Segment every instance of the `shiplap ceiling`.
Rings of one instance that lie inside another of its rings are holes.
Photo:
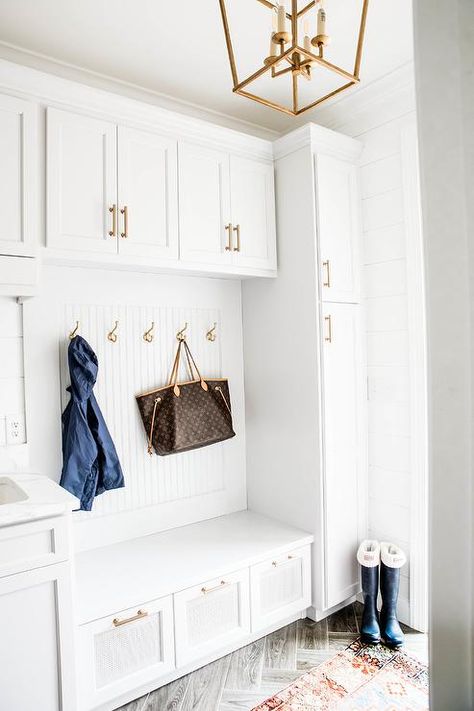
[[[182,2],[154,0],[0,0],[0,42],[116,79],[270,129],[284,131],[302,122],[233,94],[218,0],[186,0]],[[379,79],[412,60],[412,33],[411,0],[370,0],[361,79],[365,86]],[[227,0],[233,29],[237,58],[243,69],[258,68],[259,54],[267,55],[270,24],[269,11],[255,0]],[[352,20],[359,10],[361,0],[326,0],[329,30],[333,36],[333,43],[328,52],[328,59],[350,56],[356,33]],[[316,118],[317,114],[305,113],[304,121]]]

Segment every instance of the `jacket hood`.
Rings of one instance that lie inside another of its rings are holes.
[[[96,355],[86,340],[80,336],[75,336],[71,341],[68,348],[68,359],[71,381],[71,389],[73,394],[80,399],[84,399],[90,397],[97,378],[98,370],[98,361]]]

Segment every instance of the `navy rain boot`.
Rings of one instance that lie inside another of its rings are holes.
[[[392,648],[397,648],[403,645],[404,639],[404,635],[400,627],[397,617],[397,604],[399,588],[400,574],[400,568],[406,563],[406,557],[402,550],[393,544],[387,543],[381,543],[381,558],[380,587],[382,599],[382,607],[380,616],[382,637],[386,645]]]
[[[361,580],[364,603],[361,631],[361,638],[364,643],[372,644],[376,644],[380,642],[380,633],[379,618],[377,608],[377,603],[379,579],[380,547],[378,541],[364,540],[360,545],[357,554],[358,561],[361,566]]]

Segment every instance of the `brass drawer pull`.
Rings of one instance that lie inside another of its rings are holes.
[[[225,230],[229,231],[228,232],[228,242],[225,248],[225,251],[231,251],[232,249],[232,224],[230,223],[225,226]]]
[[[128,206],[124,206],[121,210],[121,214],[123,215],[124,221],[124,231],[120,233],[122,238],[127,238],[128,236]]]
[[[116,237],[117,231],[117,205],[113,203],[112,207],[109,207],[109,213],[112,213],[112,229],[108,231],[109,236],[114,237]]]
[[[323,270],[325,267],[326,271],[326,278],[324,282],[323,280],[323,287],[327,287],[330,288],[331,286],[330,262],[330,261],[326,260],[322,262]]]
[[[327,333],[324,340],[327,342],[332,343],[332,320],[331,315],[329,315],[324,317],[324,319],[328,326]]]
[[[138,610],[137,614],[131,617],[123,619],[115,618],[113,620],[113,626],[118,627],[135,621],[147,617],[149,613],[144,610]]]
[[[241,250],[241,243],[240,228],[240,224],[237,225],[233,227],[233,231],[235,231],[237,236],[237,244],[235,248],[234,246],[234,251],[240,252]]]
[[[222,579],[219,584],[215,586],[210,588],[202,587],[201,589],[201,593],[203,594],[207,594],[215,591],[222,588],[224,586],[231,584]]]

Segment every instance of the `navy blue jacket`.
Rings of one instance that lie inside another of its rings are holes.
[[[70,400],[62,416],[63,434],[63,466],[60,484],[81,501],[80,509],[90,511],[95,497],[106,490],[124,487],[124,479],[117,453],[113,442],[93,393],[93,388],[97,379],[98,365],[97,357],[85,339],[77,335],[71,340],[68,350],[68,356],[71,384],[68,390],[71,394]]]

